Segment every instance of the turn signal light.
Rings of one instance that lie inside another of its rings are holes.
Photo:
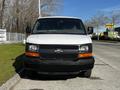
[[[80,53],[82,54],[78,54],[78,58],[83,58],[92,57],[94,55],[91,53]]]
[[[39,53],[35,52],[26,52],[25,55],[28,56],[35,57],[39,57],[41,55]]]

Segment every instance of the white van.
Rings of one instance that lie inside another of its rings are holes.
[[[26,41],[26,48],[24,60],[24,66],[26,70],[29,70],[38,72],[42,74],[50,74],[54,75],[69,74],[82,74],[86,77],[90,77],[91,76],[91,72],[94,65],[94,58],[92,52],[92,42],[90,37],[89,34],[93,33],[93,29],[92,28],[88,28],[88,30],[85,29],[85,27],[82,22],[79,18],[72,17],[56,16],[50,16],[48,17],[43,17],[38,19],[35,24],[32,30],[28,30],[25,32],[30,33],[31,33],[28,37]]]

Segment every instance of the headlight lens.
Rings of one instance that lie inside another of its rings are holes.
[[[79,51],[80,53],[84,53],[89,51],[89,46],[85,45],[86,46],[79,46]]]
[[[93,56],[92,51],[92,44],[88,44],[84,45],[80,45],[79,47],[79,51],[78,58],[85,58],[92,57]]]
[[[28,49],[30,50],[28,51],[38,51],[39,49],[37,45],[29,45]]]

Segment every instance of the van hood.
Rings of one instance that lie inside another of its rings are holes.
[[[91,38],[87,35],[77,35],[63,34],[36,34],[28,36],[26,43],[27,41],[27,43],[38,44],[53,44],[56,45],[54,44],[64,45],[62,44],[67,45],[76,45],[74,44],[78,45],[81,44],[92,43]]]

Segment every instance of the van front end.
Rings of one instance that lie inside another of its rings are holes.
[[[94,59],[92,53],[92,44],[78,45],[47,45],[33,44],[27,43],[26,46],[26,51],[24,59],[24,65],[25,69],[38,72],[38,73],[42,74],[59,75],[63,75],[76,74],[83,73],[87,72],[87,73],[86,77],[90,77],[91,71],[94,66]],[[88,72],[89,70],[89,74]]]
[[[24,59],[24,66],[26,70],[36,71],[37,72],[43,74],[59,75],[64,74],[77,74],[82,73],[85,77],[89,77],[91,76],[92,68],[94,67],[94,63],[95,61],[92,52],[92,42],[90,37],[87,33],[92,34],[93,30],[93,28],[89,27],[87,32],[81,20],[77,18],[69,17],[44,17],[39,19],[38,19],[35,24],[32,31],[31,30],[31,35],[29,35],[26,41],[26,49]]]

